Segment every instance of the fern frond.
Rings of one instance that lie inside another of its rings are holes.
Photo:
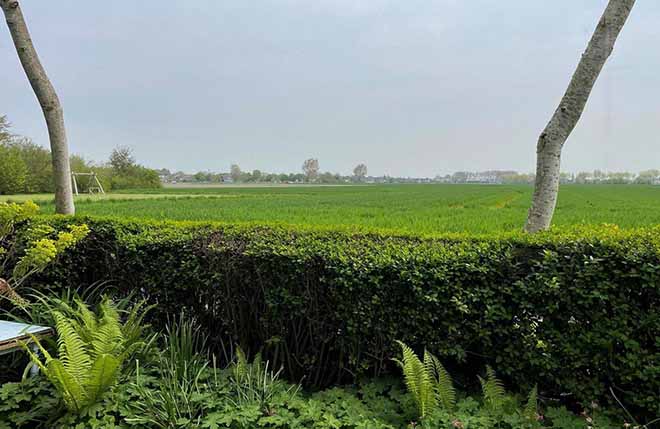
[[[92,366],[89,376],[84,386],[90,401],[95,401],[108,389],[116,383],[118,370],[120,366],[120,361],[116,358],[108,354],[104,354],[97,357]]]
[[[106,354],[114,354],[123,350],[123,337],[116,327],[110,324],[102,323],[94,334],[91,341],[92,351],[93,349],[92,358],[94,358],[99,355]]]
[[[85,377],[91,366],[91,360],[85,344],[76,331],[70,321],[61,313],[53,310],[52,315],[55,321],[56,329],[58,333],[58,353],[59,359],[67,372],[75,379],[78,384],[82,384]]]
[[[486,370],[487,376],[485,380],[483,378],[479,377],[484,397],[484,402],[491,411],[495,413],[501,413],[504,404],[506,392],[503,383],[497,378],[493,369],[487,365]]]
[[[122,332],[127,346],[139,341],[142,336],[145,329],[149,327],[149,325],[143,323],[144,318],[155,305],[151,305],[147,306],[144,299],[133,306],[126,317],[126,320],[122,327]]]
[[[78,412],[82,409],[87,402],[88,397],[81,384],[73,377],[60,360],[53,359],[48,362],[47,367],[46,374],[51,381],[62,395],[68,409]]]
[[[418,408],[419,417],[424,418],[436,408],[437,402],[434,388],[431,377],[425,366],[412,349],[402,342],[397,341],[402,350],[402,369],[404,376],[404,381],[408,390],[411,394]]]
[[[451,377],[439,360],[431,353],[425,350],[424,363],[427,371],[435,382],[435,391],[439,404],[447,411],[451,411],[454,409],[456,402],[455,398],[456,396],[455,389]]]
[[[537,417],[538,395],[538,390],[537,386],[534,386],[530,393],[526,404],[523,410],[523,415],[527,420],[535,421]]]
[[[240,381],[244,379],[248,374],[248,362],[245,354],[241,348],[237,346],[236,348],[235,357],[236,360],[233,369],[235,381]]]
[[[113,354],[117,351],[121,351],[124,346],[124,340],[118,312],[111,306],[107,300],[103,300],[99,307],[101,314],[97,325],[97,329],[92,336],[91,343],[94,353],[94,357],[103,354]]]
[[[98,323],[96,315],[93,313],[81,299],[76,297],[74,300],[76,306],[75,310],[70,308],[70,315],[76,320],[80,334],[84,341],[91,342],[93,335],[98,330]]]

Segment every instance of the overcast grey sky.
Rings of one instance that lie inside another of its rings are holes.
[[[298,171],[305,157],[318,157],[322,170],[347,173],[359,162],[367,163],[370,174],[427,176],[459,170],[504,169],[534,170],[536,137],[553,113],[607,0],[143,0],[131,2],[70,0],[57,1],[23,0],[22,7],[40,55],[63,101],[71,150],[93,160],[104,160],[115,145],[130,145],[141,163],[183,171],[226,170],[232,162],[247,170]],[[660,0],[639,0],[599,81],[582,119],[564,149],[563,170],[660,168]],[[18,61],[5,25],[0,25],[0,114],[8,115],[16,132],[48,145],[43,118]]]

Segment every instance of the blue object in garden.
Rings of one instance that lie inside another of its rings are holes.
[[[30,334],[38,338],[53,334],[53,328],[47,327],[0,320],[0,355],[12,352],[22,348],[20,343],[27,343],[35,353],[38,353],[38,346],[33,341]],[[30,374],[35,376],[38,372],[38,367],[32,363],[30,369]]]

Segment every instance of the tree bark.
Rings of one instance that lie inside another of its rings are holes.
[[[533,233],[549,228],[555,209],[559,186],[561,150],[568,137],[579,121],[594,85],[603,67],[613,50],[616,40],[626,21],[635,3],[635,0],[610,0],[574,73],[567,89],[557,109],[538,139],[537,146],[537,160],[535,186],[532,202],[524,228],[526,232]]]
[[[14,0],[0,0],[0,6],[4,13],[8,27],[21,63],[36,96],[39,102],[45,118],[49,134],[55,186],[56,213],[72,215],[75,211],[72,190],[68,148],[62,108],[58,97],[39,59],[33,44],[18,1]]]

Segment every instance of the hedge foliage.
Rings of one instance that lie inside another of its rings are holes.
[[[451,373],[472,375],[489,363],[511,384],[525,390],[538,382],[540,395],[584,403],[592,401],[613,402],[610,388],[632,411],[660,416],[660,227],[624,232],[613,226],[533,235],[411,237],[267,226],[206,225],[79,219],[91,228],[89,236],[39,280],[45,284],[78,286],[110,279],[121,292],[135,292],[158,304],[154,314],[157,323],[185,308],[198,317],[216,344],[236,344],[253,353],[261,349],[275,366],[284,365],[288,378],[314,386],[325,386],[363,376],[381,375],[395,369],[391,359],[398,354],[396,340],[432,351],[447,365]],[[57,218],[47,218],[50,223],[66,222]]]

